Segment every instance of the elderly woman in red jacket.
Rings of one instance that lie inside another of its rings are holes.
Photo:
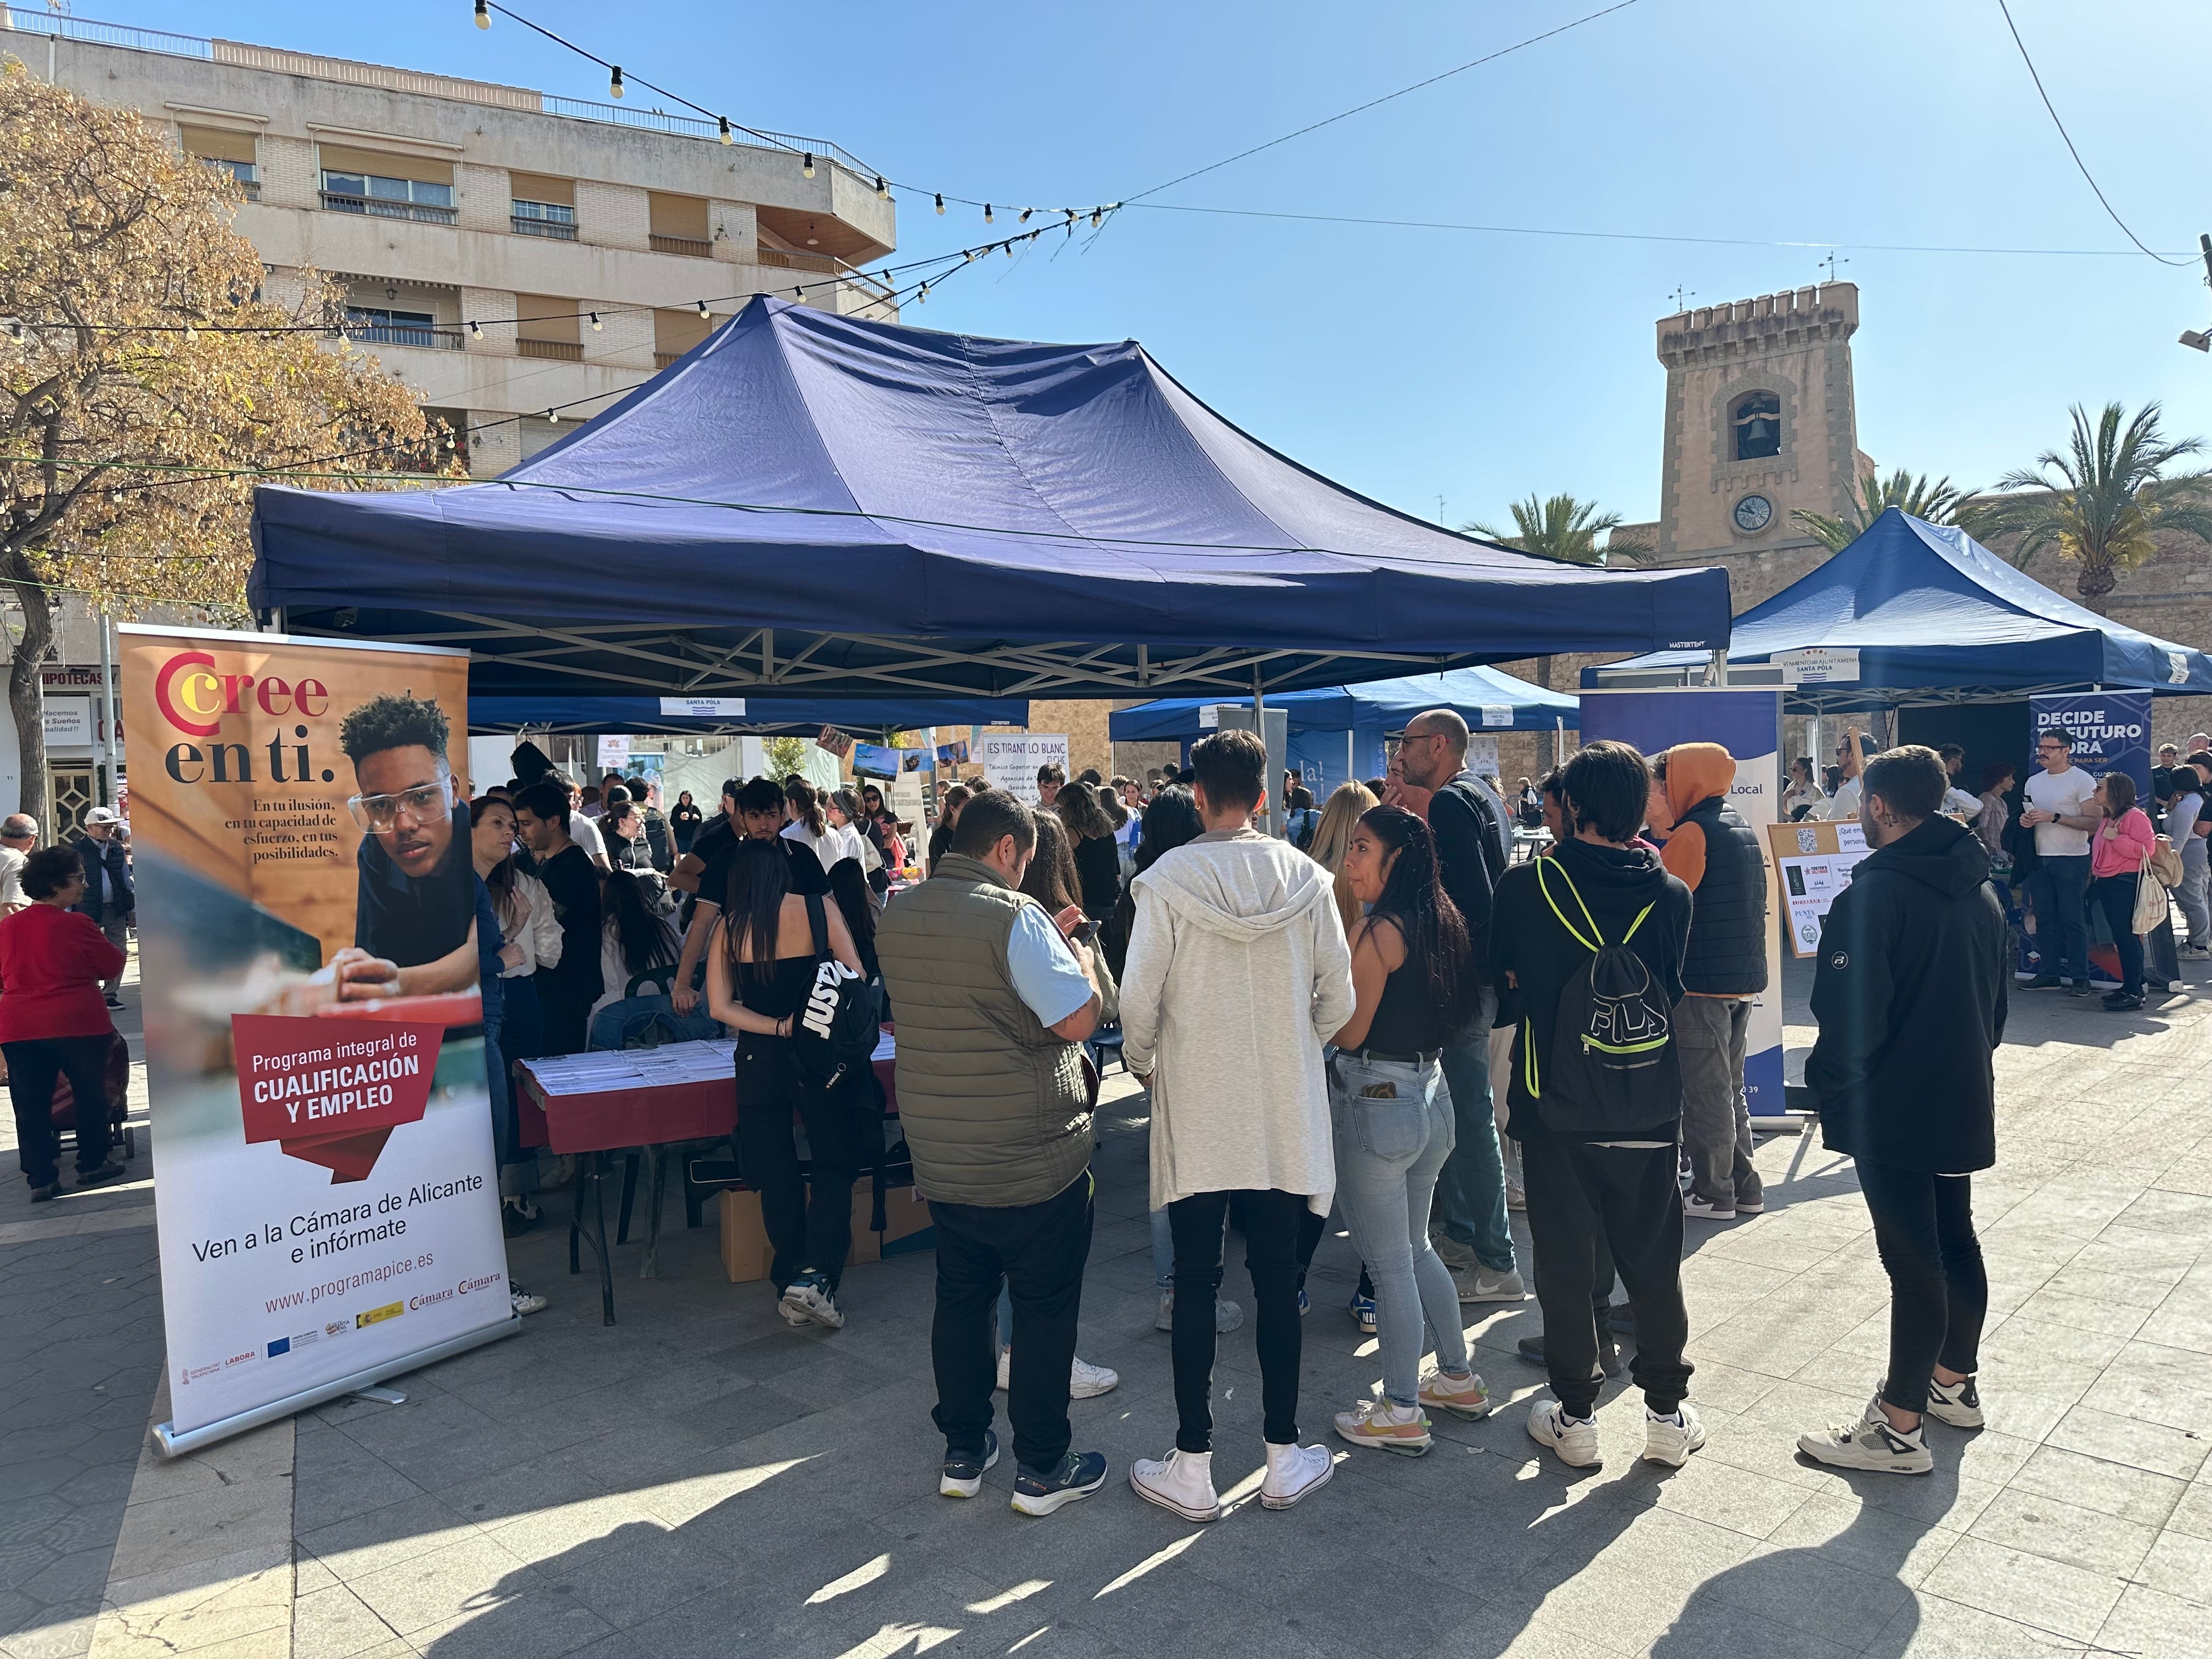
[[[55,845],[28,854],[20,875],[28,906],[0,920],[0,1050],[5,1056],[18,1136],[20,1162],[35,1204],[58,1195],[58,1135],[51,1119],[57,1077],[67,1074],[76,1098],[77,1188],[115,1180],[126,1171],[108,1158],[109,1125],[106,1106],[105,1062],[115,1031],[103,997],[102,983],[122,975],[126,957],[89,917],[70,908],[82,897],[86,880],[76,848]]]

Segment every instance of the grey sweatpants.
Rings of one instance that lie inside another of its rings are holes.
[[[1692,995],[1686,995],[1674,1009],[1683,1084],[1683,1144],[1689,1160],[1692,1192],[1710,1202],[1723,1206],[1763,1201],[1763,1184],[1752,1162],[1753,1143],[1743,1085],[1751,999]]]

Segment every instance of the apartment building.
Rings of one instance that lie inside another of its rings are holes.
[[[308,266],[332,275],[346,289],[351,336],[410,383],[465,444],[470,471],[486,477],[511,467],[679,356],[761,291],[846,313],[896,318],[889,289],[859,271],[895,246],[895,206],[872,169],[825,139],[720,131],[716,123],[631,104],[592,104],[495,83],[0,7],[0,52],[98,102],[136,108],[172,130],[181,149],[236,176],[248,198],[236,222],[269,266],[274,294],[289,273]]]

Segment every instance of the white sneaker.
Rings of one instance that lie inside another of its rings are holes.
[[[2200,945],[2184,944],[2177,949],[2177,957],[2187,960],[2203,960],[2212,957],[2212,947]]]
[[[842,1328],[847,1320],[824,1277],[817,1270],[808,1269],[792,1282],[780,1299],[779,1310],[788,1322],[795,1324],[812,1323],[831,1330]]]
[[[1431,1228],[1431,1245],[1448,1268],[1474,1270],[1480,1266],[1472,1246],[1462,1243],[1451,1238],[1438,1226]]]
[[[1698,1413],[1692,1405],[1683,1401],[1671,1416],[1662,1417],[1646,1410],[1646,1441],[1642,1460],[1678,1468],[1684,1467],[1691,1455],[1705,1446],[1707,1436]]]
[[[1599,1468],[1602,1462],[1593,1417],[1577,1420],[1566,1415],[1559,1401],[1548,1399],[1534,1404],[1526,1423],[1530,1438],[1553,1449],[1563,1462],[1575,1468]]]
[[[1452,1275],[1461,1304],[1520,1302],[1527,1296],[1524,1280],[1517,1270],[1494,1272],[1478,1264],[1471,1267],[1454,1269]]]
[[[1707,1200],[1693,1192],[1686,1192],[1683,1196],[1682,1206],[1685,1217],[1689,1219],[1728,1220],[1735,1218],[1738,1212],[1732,1200],[1724,1206]]]
[[[1526,1189],[1518,1183],[1509,1182],[1506,1187],[1506,1201],[1509,1211],[1526,1212]]]
[[[1093,1365],[1077,1358],[1073,1360],[1070,1386],[1071,1400],[1088,1399],[1104,1395],[1117,1387],[1120,1380],[1118,1373],[1109,1368]]]
[[[1260,1497],[1265,1509],[1280,1510],[1291,1507],[1334,1475],[1334,1461],[1327,1449],[1320,1446],[1279,1445],[1270,1443],[1266,1446],[1267,1467]]]
[[[510,1301],[513,1312],[519,1316],[532,1315],[543,1310],[548,1304],[547,1298],[517,1288],[511,1292]]]
[[[1797,1448],[1807,1455],[1833,1467],[1914,1474],[1932,1474],[1934,1460],[1924,1442],[1924,1427],[1905,1434],[1891,1425],[1876,1395],[1860,1419],[1801,1434]]]
[[[1931,1376],[1925,1413],[1957,1428],[1983,1427],[1985,1419],[1978,1400],[1975,1377],[1970,1375],[1956,1384],[1946,1384]]]
[[[1194,1454],[1171,1449],[1165,1460],[1133,1460],[1130,1474],[1132,1486],[1140,1497],[1194,1522],[1208,1522],[1218,1517],[1222,1510],[1210,1474],[1211,1453]]]
[[[1244,1317],[1238,1304],[1233,1300],[1217,1295],[1215,1305],[1215,1327],[1217,1334],[1233,1332],[1241,1327]],[[1155,1328],[1163,1331],[1172,1331],[1175,1291],[1170,1288],[1159,1291]]]

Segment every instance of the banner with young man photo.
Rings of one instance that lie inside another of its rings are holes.
[[[467,653],[254,634],[126,627],[122,631],[124,718],[137,744],[131,813],[172,1419],[155,1433],[173,1455],[513,1330],[487,1085],[466,776]]]

